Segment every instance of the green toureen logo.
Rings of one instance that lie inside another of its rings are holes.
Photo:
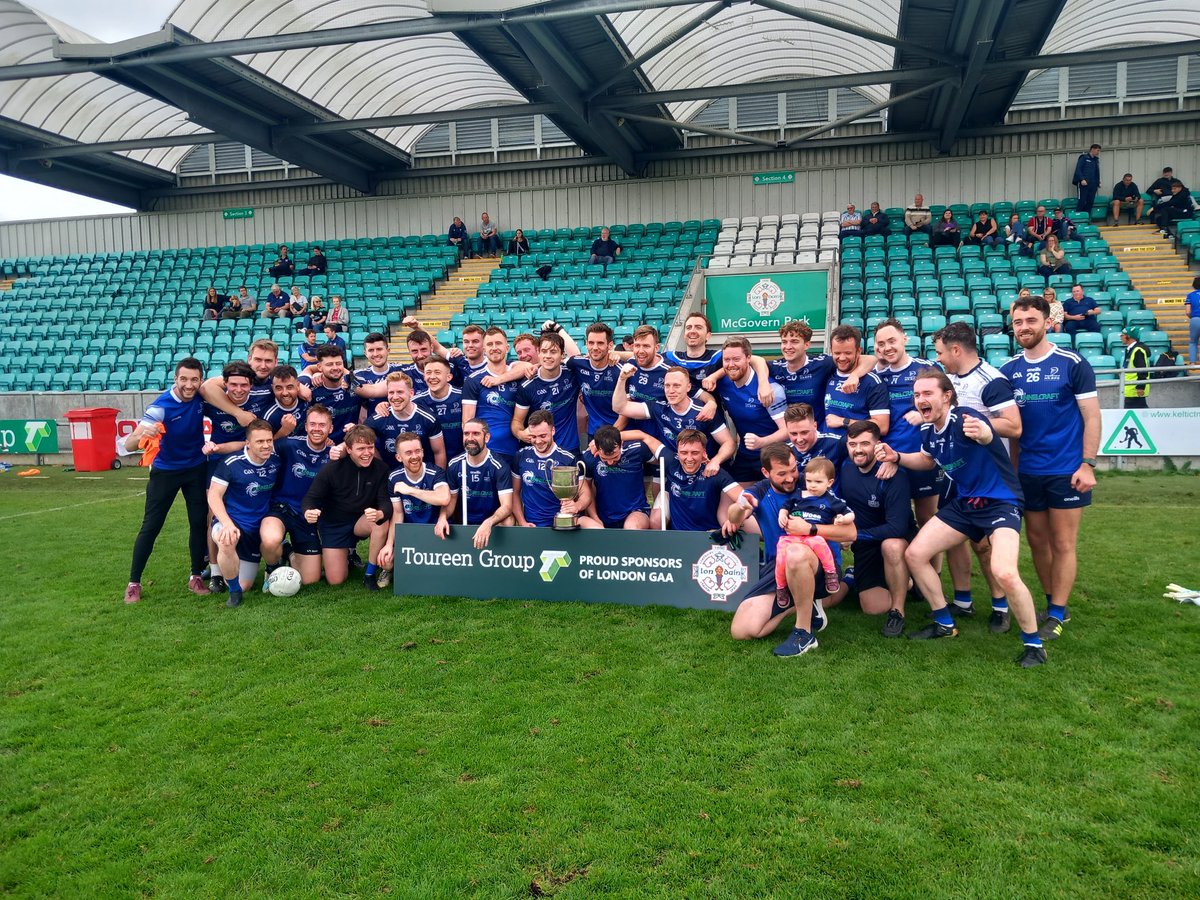
[[[558,550],[547,550],[540,553],[541,562],[540,575],[543,581],[552,583],[559,571],[569,566],[572,562],[571,558],[567,552]]]

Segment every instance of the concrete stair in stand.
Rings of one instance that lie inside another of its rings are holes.
[[[480,285],[488,281],[493,270],[500,266],[501,258],[465,259],[448,277],[431,292],[423,296],[420,309],[415,313],[423,328],[434,336],[441,330],[448,328],[451,316],[461,313],[467,301],[476,297]],[[390,350],[390,361],[395,362],[411,362],[404,338],[408,330],[402,327],[394,332]]]
[[[1157,229],[1148,224],[1116,227],[1102,227],[1100,231],[1103,238],[1109,245],[1110,251],[1120,262],[1121,270],[1130,275],[1132,288],[1142,293],[1146,308],[1154,313],[1160,329],[1168,334],[1176,352],[1186,353],[1188,334],[1187,312],[1182,300],[1191,290],[1195,274],[1189,269],[1186,259],[1175,251],[1172,241],[1163,238]]]

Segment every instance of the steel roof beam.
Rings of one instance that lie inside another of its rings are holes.
[[[740,142],[755,144],[775,149],[779,144],[776,140],[757,137],[697,124],[684,122],[668,118],[621,111],[606,110],[607,115],[640,122],[696,132],[729,139]]]
[[[900,95],[893,96],[870,106],[808,130],[786,142],[786,147],[790,149],[821,134],[852,123],[869,115],[955,82],[954,78],[948,78],[926,84]]]
[[[753,4],[774,10],[783,14],[882,44],[910,51],[927,54],[933,58],[949,62],[961,62],[961,57],[949,56],[943,51],[902,38],[856,25],[843,19],[796,7],[779,0],[750,0]]]
[[[50,145],[41,148],[33,147],[10,151],[8,155],[10,160],[16,161],[34,159],[53,159],[134,150],[211,144],[230,140],[226,136],[206,131],[191,134],[166,136],[105,142],[69,144],[64,146]]]

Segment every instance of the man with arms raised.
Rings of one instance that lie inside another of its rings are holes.
[[[386,395],[365,391],[366,387],[383,383],[392,372],[401,371],[402,365],[389,363],[389,344],[386,336],[379,332],[372,332],[365,337],[363,342],[364,354],[368,363],[366,367],[354,370],[355,381],[360,388],[358,392],[363,399],[363,407],[369,414],[374,400]]]
[[[553,415],[549,410],[539,409],[531,412],[527,431],[530,443],[519,450],[513,463],[513,513],[518,526],[549,527],[558,512],[575,514],[586,510],[590,502],[590,492],[581,480],[578,499],[560,501],[551,490],[552,477],[551,470],[558,466],[576,467],[576,455],[558,446],[555,439],[556,428]]]
[[[507,464],[514,458],[519,445],[512,426],[519,383],[511,378],[511,370],[507,360],[509,347],[506,333],[497,326],[490,326],[485,333],[484,347],[488,362],[484,369],[467,379],[462,389],[462,411],[464,426],[463,439],[466,443],[465,425],[468,420],[478,417],[487,424],[490,437],[489,453],[502,458],[502,463]]]
[[[268,574],[285,561],[298,571],[304,585],[316,583],[321,577],[321,542],[316,526],[305,519],[303,501],[317,474],[329,462],[332,446],[329,437],[332,427],[332,416],[328,409],[318,404],[309,407],[304,423],[304,433],[275,441],[275,451],[280,463],[280,471],[271,499],[270,509],[261,526],[262,552]],[[285,542],[286,537],[290,542],[290,553]]]
[[[424,375],[428,390],[416,396],[415,401],[419,406],[432,414],[440,425],[447,459],[452,459],[462,453],[462,391],[452,385],[451,365],[443,356],[432,356],[426,363]]]
[[[657,455],[649,448],[662,446],[652,439],[624,438],[616,426],[606,425],[597,429],[593,439],[595,451],[587,450],[582,457],[586,474],[585,478],[591,502],[587,509],[588,515],[578,521],[584,528],[647,529],[651,523],[643,476],[644,466]]]
[[[732,638],[742,640],[769,636],[785,618],[794,615],[796,624],[789,636],[772,651],[783,658],[801,655],[817,647],[816,635],[827,623],[818,598],[825,595],[824,581],[815,577],[821,564],[812,550],[800,544],[785,547],[785,574],[788,588],[775,590],[775,560],[781,529],[780,514],[789,500],[800,495],[797,490],[798,470],[793,452],[783,442],[773,442],[762,448],[761,457],[763,479],[744,491],[729,508],[723,531],[728,535],[739,529],[750,515],[754,516],[764,538],[764,561],[760,569],[760,580],[748,589],[746,597],[735,612],[731,625]],[[855,524],[815,525],[789,516],[786,521],[789,532],[823,537],[831,543],[855,540]]]
[[[953,387],[945,373],[931,368],[921,373],[914,385],[914,401],[924,420],[920,452],[900,454],[883,442],[876,449],[876,458],[883,462],[898,462],[907,469],[926,470],[937,465],[954,481],[956,492],[921,529],[904,554],[913,579],[931,607],[932,623],[908,637],[919,640],[953,637],[958,633],[943,595],[941,580],[933,562],[938,555],[968,540],[991,540],[991,571],[1007,597],[1021,631],[1023,650],[1017,661],[1023,668],[1039,665],[1046,661],[1031,596],[1018,571],[1022,498],[1018,479],[1000,439],[983,413],[957,405]]]
[[[447,461],[445,447],[440,424],[432,413],[414,403],[411,379],[405,372],[393,372],[386,377],[388,412],[370,417],[366,423],[376,433],[379,456],[391,467],[398,454],[398,436],[402,433],[411,433],[417,436],[425,453],[439,469],[444,469]]]
[[[210,438],[203,443],[202,450],[208,460],[208,477],[210,481],[219,466],[224,459],[243,450],[245,443],[245,428],[240,424],[238,416],[226,412],[213,403],[205,402],[204,407],[205,415],[210,419]],[[221,379],[225,386],[222,397],[231,408],[243,414],[248,410],[250,403],[249,395],[254,376],[253,370],[245,363],[238,361],[229,363],[223,368]],[[214,535],[210,534],[208,538],[208,551],[210,564],[208,585],[210,592],[219,593],[227,588],[215,562],[218,550]]]
[[[759,378],[750,366],[752,351],[748,340],[743,337],[729,337],[722,347],[722,364],[726,377],[719,380],[716,389],[724,409],[733,423],[737,433],[737,446],[733,461],[728,465],[731,476],[745,486],[757,480],[762,469],[759,457],[760,449],[768,443],[785,441],[787,436],[783,423],[785,404],[782,389],[773,385],[774,404],[765,407],[758,397]]]
[[[324,345],[317,350],[318,363],[316,372],[300,376],[300,397],[308,402],[321,404],[331,411],[333,418],[333,428],[331,439],[336,443],[341,443],[348,428],[358,423],[361,410],[359,399],[354,391],[350,377],[345,368],[344,356],[338,348],[330,345]]]
[[[651,513],[650,528],[660,530],[665,515],[669,529],[679,531],[714,531],[720,528],[730,504],[740,496],[742,488],[726,470],[719,468],[709,473],[705,435],[695,429],[684,429],[676,435],[676,447],[674,451],[649,436],[641,438],[657,455],[664,457],[666,481]]]
[[[445,472],[438,467],[426,465],[421,436],[408,432],[403,432],[396,436],[396,456],[402,465],[389,476],[389,486],[392,502],[393,522],[400,524],[435,524],[442,509],[449,503],[451,495]],[[379,569],[377,584],[381,589],[391,582],[394,560],[393,541],[387,540],[381,548],[378,557]]]
[[[183,492],[188,517],[191,572],[187,587],[194,595],[210,594],[203,577],[208,516],[206,495],[207,467],[203,451],[203,403],[199,394],[204,368],[196,358],[188,357],[177,362],[173,387],[159,395],[146,409],[138,425],[125,440],[125,450],[135,452],[143,437],[161,435],[158,452],[150,468],[142,524],[134,543],[129,580],[123,602],[134,603],[141,601],[141,577],[178,492]]]
[[[216,563],[228,586],[228,607],[237,607],[242,603],[243,592],[253,585],[261,558],[260,530],[269,510],[271,495],[279,473],[280,461],[274,453],[273,431],[269,423],[260,419],[246,425],[244,450],[224,459],[212,477],[208,492],[208,502],[213,514],[212,536],[217,546]]]
[[[447,476],[451,492],[451,501],[442,508],[434,532],[443,539],[449,536],[451,516],[455,521],[478,526],[472,543],[478,550],[487,547],[493,526],[513,524],[513,481],[509,465],[492,454],[488,446],[491,436],[488,424],[481,418],[471,418],[463,422],[464,453],[449,462]],[[459,504],[465,505],[465,516],[455,511],[462,508]]]
[[[402,323],[417,332],[428,335],[431,353],[425,357],[426,361],[435,356],[439,356],[447,360],[451,366],[454,384],[459,387],[466,379],[482,370],[488,363],[483,347],[485,332],[483,328],[474,324],[468,325],[462,330],[461,339],[462,349],[444,347],[432,333],[426,331],[416,316],[405,316]]]
[[[579,383],[582,402],[587,418],[587,434],[589,443],[596,430],[605,425],[614,425],[620,428],[624,423],[615,407],[615,390],[622,366],[612,361],[613,348],[613,333],[611,327],[601,322],[596,322],[586,328],[585,339],[586,353],[572,356],[567,360],[566,365]]]
[[[388,481],[390,466],[375,455],[376,434],[367,426],[355,425],[346,430],[344,455],[320,469],[303,500],[304,519],[309,523],[317,526],[326,581],[332,585],[344,584],[349,574],[349,554],[361,538],[369,538],[369,553],[364,582],[368,590],[377,590],[378,553],[389,537],[389,522],[391,511]]]
[[[1045,639],[1055,640],[1070,617],[1068,604],[1077,572],[1076,548],[1083,507],[1090,505],[1096,480],[1094,471],[1100,438],[1101,417],[1094,371],[1083,357],[1050,343],[1046,338],[1049,309],[1044,298],[1033,296],[1017,300],[1010,310],[1014,335],[1023,352],[1006,362],[1000,369],[1012,384],[1023,427],[1016,445],[1017,468],[1024,493],[1029,547],[1048,605],[1040,635]]]
[[[531,409],[550,412],[553,418],[555,441],[563,450],[576,455],[580,449],[576,409],[580,392],[578,383],[572,373],[563,367],[565,345],[563,337],[554,331],[542,333],[539,340],[538,351],[540,366],[532,377],[522,382],[516,394],[511,429],[514,436],[521,442],[533,441],[524,425]]]
[[[707,452],[713,455],[706,464],[705,472],[710,475],[734,456],[735,442],[723,419],[715,418],[702,419],[703,406],[691,398],[692,383],[686,370],[674,365],[665,374],[663,382],[664,399],[646,402],[629,400],[626,385],[638,369],[635,365],[628,363],[621,367],[613,394],[613,410],[626,419],[633,421],[651,420],[649,432],[660,436],[663,444],[673,451],[676,447],[677,435],[685,429],[693,429],[705,434],[707,441]]]
[[[848,425],[846,444],[849,459],[841,467],[838,492],[854,513],[857,536],[851,548],[854,555],[853,582],[862,611],[869,615],[888,615],[881,633],[886,637],[899,637],[903,632],[905,621],[905,605],[909,584],[909,573],[903,556],[917,529],[912,514],[907,473],[903,469],[886,478],[879,471],[887,465],[876,460],[875,451],[881,439],[877,424],[868,420]],[[826,607],[840,603],[851,590],[848,576],[840,589],[823,602]]]
[[[243,427],[256,418],[260,418],[275,401],[273,390],[273,373],[278,364],[278,345],[269,339],[260,339],[253,342],[246,362],[252,371],[248,402],[241,408],[227,400],[225,389],[226,385],[222,376],[214,376],[207,379],[201,387],[200,393],[204,401],[221,412],[230,415]]]
[[[844,437],[846,427],[850,422],[870,419],[878,425],[882,434],[888,434],[890,422],[890,409],[887,389],[878,375],[871,371],[862,377],[856,389],[851,391],[850,386],[862,361],[860,331],[853,326],[839,325],[830,332],[830,353],[836,365],[836,370],[827,383],[823,401],[825,417],[825,431]]]
[[[997,369],[979,358],[975,329],[964,323],[952,323],[934,334],[937,360],[949,377],[961,405],[987,414],[994,431],[1006,447],[1021,434],[1022,421],[1009,380]],[[971,547],[979,561],[980,569],[989,586],[992,608],[989,620],[989,630],[993,633],[1008,633],[1011,624],[1007,599],[992,575],[989,563],[990,544],[972,542]],[[948,559],[954,588],[953,613],[972,615],[974,610],[971,592],[971,569],[970,552],[964,544],[949,550]]]

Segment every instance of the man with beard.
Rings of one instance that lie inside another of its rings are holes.
[[[497,525],[512,524],[513,484],[509,465],[492,454],[488,446],[491,437],[489,426],[483,419],[471,418],[463,422],[464,453],[448,463],[447,477],[452,496],[451,501],[442,508],[434,532],[443,539],[449,536],[451,516],[468,525],[478,525],[472,544],[478,549],[487,547],[492,529]],[[460,503],[465,507],[465,514],[454,515]]]
[[[726,376],[717,383],[716,389],[726,413],[732,421],[737,433],[737,448],[732,461],[728,466],[731,476],[745,486],[755,480],[762,469],[759,454],[764,445],[785,440],[787,435],[783,425],[785,406],[783,390],[777,386],[772,386],[773,403],[765,406],[758,397],[759,379],[749,364],[752,353],[749,341],[743,337],[730,337],[723,345],[722,364]]]
[[[271,376],[272,389],[275,402],[264,411],[262,418],[272,426],[276,440],[290,436],[304,420],[306,404],[299,398],[299,384],[297,372],[292,366],[282,365],[276,367]]]
[[[370,417],[366,424],[376,432],[378,456],[392,468],[396,459],[398,435],[402,433],[411,433],[417,435],[427,456],[438,467],[444,470],[447,460],[445,447],[439,422],[432,413],[414,403],[411,378],[404,372],[394,372],[387,376],[387,411]]]
[[[876,422],[882,434],[887,435],[890,423],[890,409],[887,390],[879,376],[869,371],[855,390],[851,391],[850,386],[862,362],[861,335],[858,329],[852,326],[840,325],[831,330],[829,338],[830,352],[837,368],[827,381],[824,396],[825,431],[844,437],[846,427],[850,422],[870,419]]]
[[[620,374],[613,393],[613,410],[632,422],[650,420],[649,432],[660,434],[663,443],[670,449],[676,450],[677,434],[690,427],[706,435],[709,458],[705,473],[711,475],[734,455],[735,443],[723,419],[700,419],[704,407],[690,397],[692,383],[686,370],[677,366],[670,367],[663,380],[664,399],[648,402],[628,400],[627,383],[637,370],[635,365],[628,363],[620,368]]]

